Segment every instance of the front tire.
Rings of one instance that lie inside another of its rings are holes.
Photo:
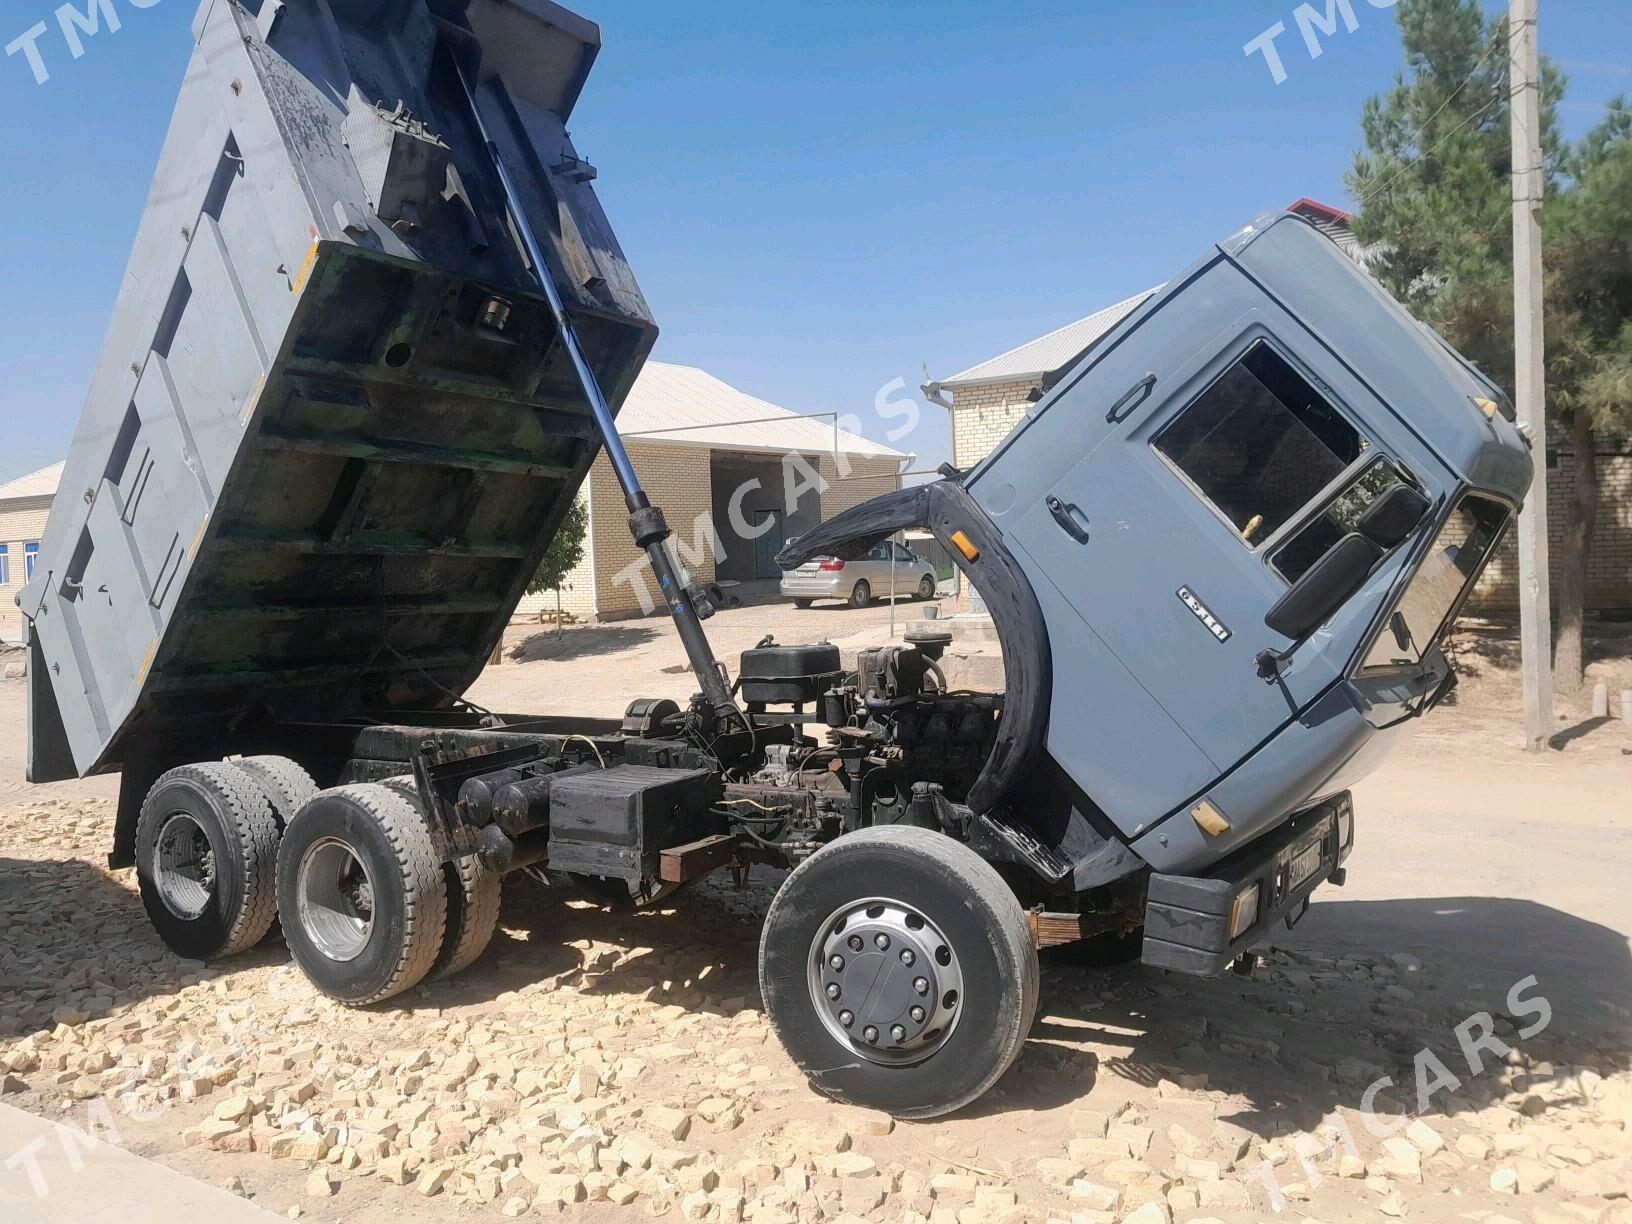
[[[182,957],[207,961],[236,955],[252,948],[266,936],[276,919],[275,873],[280,831],[268,802],[251,776],[230,763],[210,763],[180,767],[163,774],[146,795],[138,821],[136,847],[138,887],[150,922],[168,947]]]
[[[935,599],[937,592],[937,585],[934,579],[926,575],[921,581],[918,588],[917,596],[920,601],[929,601]]]
[[[348,1005],[359,1006],[388,999],[413,988],[432,971],[443,948],[448,912],[446,880],[426,823],[416,803],[389,785],[352,785],[321,793],[302,809],[286,830],[278,861],[278,909],[286,941],[298,966],[321,992]]]
[[[801,610],[809,610],[813,605],[814,600],[808,599],[797,598],[793,600],[795,608]]]
[[[844,1103],[883,1110],[903,1119],[928,1119],[958,1110],[990,1090],[1018,1056],[1035,1016],[1040,991],[1036,946],[1019,902],[995,870],[966,847],[938,832],[907,826],[872,828],[842,837],[807,860],[787,879],[768,912],[760,950],[760,981],[769,1017],[783,1044],[817,1092]]]
[[[849,601],[851,607],[858,610],[868,608],[872,601],[872,594],[870,585],[865,579],[856,583],[852,591]]]

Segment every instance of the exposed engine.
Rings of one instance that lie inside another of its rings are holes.
[[[794,828],[829,821],[835,832],[882,824],[919,824],[961,833],[959,805],[990,754],[1002,708],[1002,696],[950,691],[940,660],[953,639],[944,631],[920,628],[909,634],[907,645],[875,647],[859,654],[855,673],[840,672],[838,648],[831,646],[778,646],[768,639],[742,656],[739,687],[755,725],[792,726],[794,741],[765,747],[761,766],[728,791],[728,802],[785,810]],[[769,710],[773,705],[792,706],[792,713]],[[734,793],[751,788],[753,796]]]

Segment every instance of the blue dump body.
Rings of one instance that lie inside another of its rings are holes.
[[[192,727],[218,727],[253,707],[301,716],[372,718],[447,705],[483,667],[600,446],[591,417],[517,235],[497,170],[503,162],[599,382],[614,407],[623,401],[657,332],[565,126],[599,48],[598,28],[546,0],[326,0],[322,3],[205,0],[193,25],[197,43],[42,548],[37,575],[20,600],[33,629],[30,777],[41,781],[118,768],[133,743],[184,740]]]

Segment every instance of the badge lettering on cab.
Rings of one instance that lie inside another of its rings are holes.
[[[1233,635],[1232,631],[1212,613],[1210,609],[1187,587],[1180,587],[1177,593],[1178,597],[1221,644],[1229,641]]]

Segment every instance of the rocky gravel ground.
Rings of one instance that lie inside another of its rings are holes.
[[[224,966],[178,962],[148,930],[130,873],[101,869],[113,813],[107,798],[35,790],[0,814],[0,1089],[4,1099],[233,1189],[288,1217],[361,1223],[564,1214],[605,1221],[651,1217],[774,1224],[837,1219],[941,1221],[1452,1220],[1586,1224],[1632,1223],[1632,1095],[1626,1010],[1603,999],[1598,1023],[1538,1026],[1547,980],[1520,989],[1453,955],[1432,962],[1388,949],[1349,958],[1273,949],[1256,978],[1193,983],[1133,967],[1088,969],[1048,960],[1042,1011],[1023,1058],[995,1092],[955,1118],[909,1126],[814,1096],[777,1045],[761,1010],[753,966],[758,924],[777,881],[771,874],[695,887],[680,908],[614,916],[524,879],[509,882],[500,938],[472,971],[372,1009],[344,1011],[318,996],[293,969],[279,940]],[[1489,1040],[1472,1075],[1456,1030],[1481,1012],[1489,1022],[1464,1031]]]

